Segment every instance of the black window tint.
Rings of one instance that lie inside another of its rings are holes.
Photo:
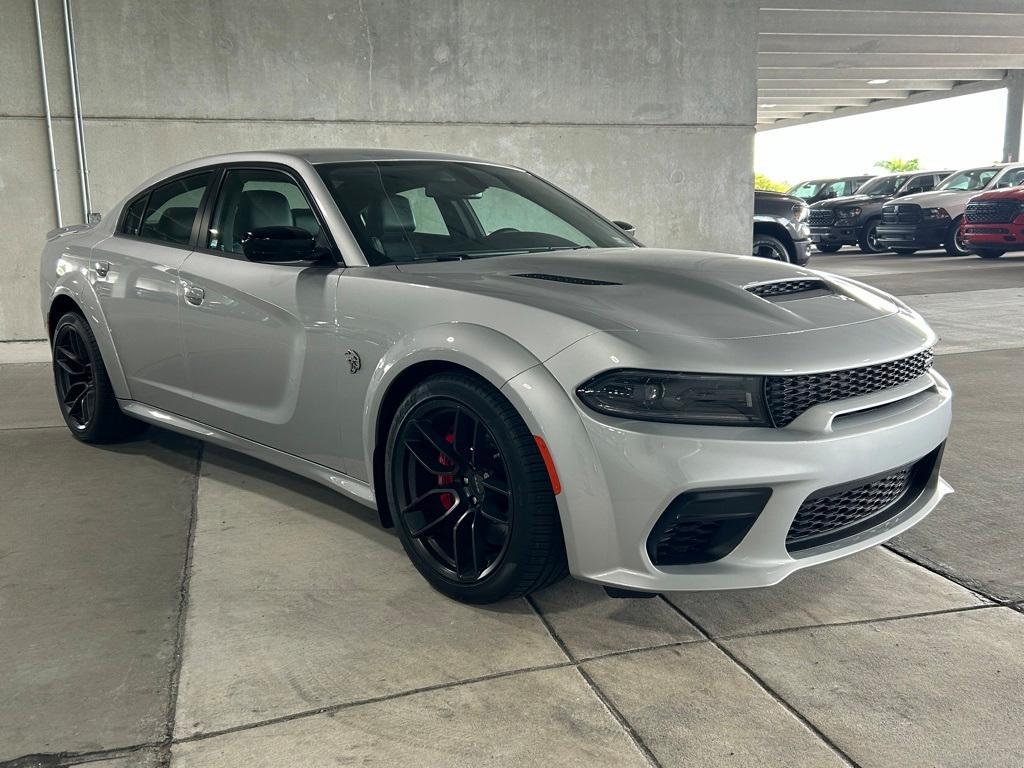
[[[241,242],[243,235],[250,230],[263,227],[278,226],[299,227],[314,237],[320,236],[320,226],[303,191],[287,173],[271,169],[233,169],[226,173],[206,238],[208,249],[237,253],[243,253]]]
[[[190,242],[193,225],[204,193],[212,177],[212,173],[207,172],[178,179],[152,190],[141,227],[140,236],[149,239],[175,244],[186,245]]]
[[[143,196],[132,202],[126,207],[121,227],[119,231],[125,234],[138,236],[140,233],[144,210],[148,199],[148,194]]]

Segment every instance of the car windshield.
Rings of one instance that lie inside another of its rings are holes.
[[[468,258],[594,247],[631,247],[635,244],[620,230],[544,181],[522,170],[465,162],[431,161],[384,161],[317,165],[317,169],[371,265]]]
[[[998,167],[989,167],[966,170],[955,173],[945,179],[937,188],[941,190],[951,190],[974,191],[984,189],[999,171]]]
[[[893,196],[897,191],[909,177],[907,176],[878,176],[863,184],[858,190],[857,194],[876,196]]]
[[[788,190],[787,194],[804,199],[808,199],[816,196],[821,189],[827,182],[825,181],[806,181],[793,187]]]

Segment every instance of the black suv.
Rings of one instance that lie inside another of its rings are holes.
[[[861,185],[872,178],[871,176],[856,176],[854,177],[830,178],[804,181],[788,190],[787,194],[799,198],[809,205],[827,199],[852,195],[857,192]]]
[[[930,191],[952,171],[916,171],[877,176],[862,185],[855,195],[821,201],[811,206],[809,217],[812,241],[819,250],[825,252],[836,252],[844,245],[858,245],[863,253],[881,253],[887,249],[878,242],[877,227],[880,221],[883,205],[892,199],[915,193]]]
[[[798,198],[764,190],[755,190],[753,242],[753,255],[803,265],[809,261],[811,250],[810,234],[806,222],[809,207]]]

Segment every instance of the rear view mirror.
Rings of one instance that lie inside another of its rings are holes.
[[[315,238],[305,229],[289,226],[271,226],[255,228],[245,233],[241,241],[243,253],[250,261],[263,262],[314,261],[321,257],[315,245]]]
[[[613,223],[620,229],[624,232],[631,237],[636,237],[636,230],[635,226],[628,222],[620,220],[614,220]]]

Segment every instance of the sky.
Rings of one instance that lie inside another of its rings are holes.
[[[793,184],[810,178],[885,172],[873,166],[876,161],[894,157],[919,158],[921,170],[954,170],[998,161],[1002,156],[1006,94],[1005,88],[986,92],[757,133],[755,141],[755,171],[777,181]]]

